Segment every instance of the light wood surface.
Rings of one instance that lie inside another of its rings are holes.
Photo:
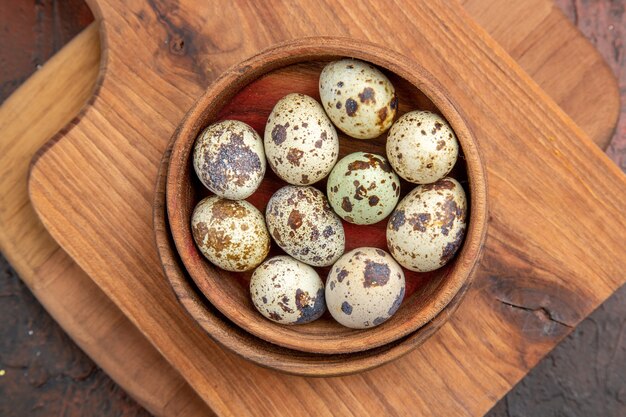
[[[39,299],[80,345],[111,375],[156,415],[178,415],[173,401],[167,406],[167,397],[157,387],[176,375],[161,369],[160,377],[147,373],[134,372],[128,377],[128,369],[142,369],[141,357],[153,357],[151,345],[131,342],[120,335],[135,332],[137,341],[141,339],[140,333],[129,326],[120,324],[111,329],[96,323],[119,323],[120,312],[80,269],[70,266],[71,262],[34,218],[26,197],[25,171],[30,154],[75,114],[90,94],[98,66],[94,51],[98,44],[93,26],[90,35],[82,38],[85,42],[72,42],[59,54],[66,57],[62,66],[47,64],[26,84],[34,89],[23,87],[0,110],[2,175],[2,202],[0,236],[3,251]],[[529,7],[511,10],[511,3],[504,1],[471,0],[464,3],[466,9],[574,119],[599,145],[604,146],[608,141],[618,109],[615,84],[602,60],[589,44],[548,1],[519,2]],[[35,230],[36,241],[22,238],[22,230]],[[65,109],[58,105],[53,108],[65,115],[59,116],[49,108],[60,102],[60,96],[68,103]],[[32,91],[41,91],[45,86],[55,91],[54,95],[33,95]],[[84,311],[97,311],[98,322],[82,320],[88,316]],[[34,124],[29,115],[45,113],[46,119]],[[78,87],[77,94],[60,94],[67,91],[67,86]],[[88,56],[93,57],[83,71],[81,63]],[[587,112],[589,106],[603,111]],[[197,84],[192,90],[198,92],[202,86]],[[185,398],[182,387],[178,398]],[[488,401],[492,403],[498,398],[491,396]],[[154,11],[148,15],[155,20]],[[72,63],[66,62],[72,56]]]
[[[49,61],[10,97],[0,108],[0,211],[0,248],[22,279],[46,309],[81,348],[85,351],[118,383],[153,414],[160,416],[187,416],[210,415],[211,411],[182,378],[115,305],[54,241],[38,219],[29,202],[27,190],[28,167],[34,152],[53,135],[71,122],[92,95],[100,64],[100,51],[98,37],[98,25],[93,23]]]
[[[608,144],[614,131],[620,107],[619,90],[616,83],[611,87],[606,83],[614,83],[614,75],[608,66],[601,57],[594,57],[597,52],[556,6],[552,0],[501,1],[497,0],[461,0],[466,10],[534,80],[571,118],[590,137],[604,149]],[[606,114],[606,119],[598,116],[599,114]],[[593,101],[593,111],[590,111],[590,105]],[[534,47],[539,49],[533,52]]]
[[[79,122],[35,160],[29,181],[31,200],[47,229],[182,374],[203,399],[219,414],[315,413],[328,414],[340,407],[355,414],[386,414],[414,410],[430,414],[481,414],[573,327],[624,282],[625,222],[619,211],[626,194],[624,176],[487,34],[454,2],[422,1],[395,6],[385,3],[384,13],[378,13],[376,5],[309,2],[274,7],[240,2],[234,8],[178,2],[175,15],[158,9],[163,26],[150,25],[154,10],[139,2],[125,2],[126,9],[113,2],[98,2],[108,42],[106,69],[95,100]],[[171,134],[192,98],[193,85],[204,85],[238,61],[277,41],[316,34],[333,34],[381,42],[423,64],[445,87],[475,135],[487,172],[490,217],[483,259],[474,284],[456,313],[442,329],[417,350],[399,360],[367,373],[332,379],[310,379],[286,376],[260,369],[217,348],[181,310],[160,273],[160,266],[150,239],[151,198],[159,159]],[[180,26],[194,23],[198,30],[192,38]],[[160,49],[164,39],[169,41],[169,51]],[[198,49],[197,57],[184,53]]]

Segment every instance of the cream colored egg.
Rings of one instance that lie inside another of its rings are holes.
[[[195,208],[192,217],[191,225],[193,238],[201,253],[213,264],[225,270],[241,272],[253,269],[264,260],[270,250],[270,239],[262,213],[245,200],[237,201],[224,199],[217,196],[210,196],[200,201]]]
[[[410,192],[398,205],[389,220],[386,233],[388,247],[391,253],[400,264],[411,271],[425,272],[434,270],[443,266],[451,260],[461,245],[465,234],[467,209],[466,195],[461,185],[454,179],[447,177],[432,184],[420,185]]]
[[[326,311],[325,303],[324,284],[315,270],[311,267],[288,256],[277,256],[267,260],[254,271],[250,283],[250,294],[255,307],[264,317],[281,324],[303,324],[316,320]]]
[[[327,191],[329,201],[335,212],[346,221],[359,225],[373,224],[386,218],[394,209],[399,199],[400,193],[400,181],[385,158],[376,154],[361,152],[355,152],[341,159],[336,165],[328,178]]]
[[[333,62],[325,66],[320,75],[319,88],[322,105],[330,118],[337,127],[349,136],[360,139],[369,139],[377,137],[388,130],[393,122],[397,109],[397,99],[393,85],[383,73],[371,64],[353,59],[345,59]]]
[[[293,185],[307,185],[312,184],[324,178],[328,175],[338,159],[339,145],[337,132],[321,106],[317,101],[305,94],[290,94],[279,100],[271,112],[266,125],[264,140],[265,150],[268,162],[272,170],[283,180]]]
[[[400,266],[387,252],[377,248],[366,247],[355,249],[343,255],[332,267],[327,280],[325,290],[327,307],[334,319],[344,326],[358,329],[374,327],[386,321],[397,311],[401,304],[405,293],[405,276]]]
[[[269,201],[266,210],[266,221],[270,234],[279,246],[286,252],[298,260],[314,266],[328,266],[335,262],[344,252],[345,238],[343,227],[340,219],[331,209],[326,198],[323,193],[313,187],[291,186],[286,186],[276,191]]]
[[[432,183],[444,177],[452,170],[458,157],[459,147],[455,133],[446,121],[439,115],[426,111],[414,111],[405,114],[395,122],[389,132],[386,147],[386,152],[390,163],[399,176],[410,182],[418,184],[425,184]]]
[[[195,172],[202,183],[212,192],[221,197],[236,200],[244,199],[254,193],[261,183],[265,174],[266,164],[262,140],[255,130],[243,122],[232,120],[224,120],[211,125],[200,134],[195,142],[193,154],[193,164]]]

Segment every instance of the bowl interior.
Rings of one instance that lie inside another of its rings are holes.
[[[166,193],[171,231],[182,261],[197,286],[218,310],[240,327],[266,341],[296,350],[328,354],[357,352],[384,345],[407,335],[434,318],[456,294],[468,277],[478,255],[476,245],[467,245],[470,240],[481,240],[482,232],[472,225],[474,212],[468,213],[469,225],[465,243],[455,258],[441,269],[428,273],[420,273],[404,270],[406,279],[406,294],[400,309],[391,319],[377,327],[365,330],[348,329],[335,322],[328,312],[319,320],[305,325],[287,326],[276,324],[266,319],[256,311],[250,299],[248,286],[252,272],[238,273],[228,272],[215,267],[202,256],[193,243],[190,227],[190,218],[194,207],[202,198],[210,194],[195,176],[191,161],[191,151],[196,137],[203,128],[218,120],[233,119],[247,123],[263,136],[266,121],[275,103],[285,95],[296,92],[308,95],[319,101],[318,82],[320,72],[325,64],[339,55],[322,49],[318,54],[301,56],[303,62],[288,63],[263,60],[239,68],[255,68],[255,76],[237,76],[235,69],[217,82],[197,104],[179,128],[169,167]],[[374,61],[392,81],[399,99],[399,116],[408,111],[419,109],[437,112],[449,120],[458,136],[463,149],[473,142],[465,126],[458,126],[461,119],[451,106],[442,109],[433,102],[438,99],[445,103],[445,98],[436,96],[438,91],[430,82],[426,74],[410,81],[406,75],[390,71],[378,62]],[[347,251],[357,247],[372,246],[388,251],[385,235],[387,219],[373,225],[359,226],[344,222]],[[338,131],[340,138],[340,157],[356,151],[366,151],[385,155],[386,134],[374,140],[352,139]],[[263,213],[272,194],[287,183],[277,177],[268,166],[265,178],[258,190],[247,199]],[[468,182],[468,166],[463,151],[451,175],[463,185],[468,196],[469,208],[473,208],[473,183]],[[402,181],[402,197],[416,186]],[[269,257],[284,253],[273,241]],[[330,268],[316,268],[324,281]],[[313,185],[325,193],[326,180]],[[297,55],[288,55],[292,61]]]

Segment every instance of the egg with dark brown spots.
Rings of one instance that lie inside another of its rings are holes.
[[[267,121],[264,139],[265,150],[268,162],[272,170],[283,180],[293,185],[307,185],[312,184],[324,178],[328,175],[338,159],[339,147],[337,132],[321,106],[316,100],[306,95],[293,93],[283,97],[274,107]]]
[[[332,211],[324,194],[315,188],[308,186],[285,186],[274,193],[268,203],[266,210],[266,220],[269,232],[276,243],[287,253],[298,260],[314,266],[327,266],[332,264],[343,254],[345,245],[345,238],[343,226],[338,216]]]
[[[405,277],[402,269],[390,254],[379,248],[364,247],[355,249],[346,253],[333,265],[326,281],[325,292],[327,307],[334,319],[346,327],[361,329],[374,327],[381,324],[393,316],[400,306],[403,300],[405,292]]]
[[[395,122],[389,132],[386,145],[386,153],[393,168],[399,176],[412,183],[421,184],[432,183],[446,176],[452,169],[456,163],[459,151],[459,146],[455,133],[445,119],[438,115],[427,111],[414,111],[405,114]]]
[[[437,269],[448,263],[459,249],[464,239],[466,228],[467,204],[466,195],[460,183],[452,178],[447,177],[434,183],[417,186],[398,205],[389,220],[386,233],[387,243],[390,252],[399,263],[406,268],[413,271],[426,272]]]
[[[322,106],[334,124],[342,131],[352,137],[359,139],[369,139],[377,137],[387,131],[392,124],[398,107],[397,98],[394,87],[388,78],[378,69],[369,63],[352,59],[344,59],[332,62],[325,66],[320,75],[319,88]]]
[[[324,285],[318,274],[312,267],[294,259],[288,256],[276,256],[265,261],[253,273],[250,282],[250,293],[255,308],[265,317],[277,323],[284,324],[303,324],[311,322],[320,317],[326,311]]]
[[[224,270],[239,272],[253,269],[264,260],[270,250],[270,239],[262,213],[252,205],[244,200],[239,201],[229,200],[216,196],[210,196],[200,201],[195,208],[192,215],[191,225],[193,238],[200,251],[211,263]]]
[[[193,164],[195,172],[202,183],[212,192],[221,197],[236,200],[245,199],[256,191],[263,179],[266,168],[266,163],[262,140],[255,130],[245,123],[234,120],[224,120],[211,125],[202,132],[196,140],[193,153]]]
[[[384,157],[376,154],[361,152],[355,152],[341,159],[334,167],[328,179],[327,186],[327,193],[331,206],[338,215],[345,220],[354,224],[365,225],[377,223],[387,217],[393,210],[399,200],[400,192],[400,182],[398,177],[393,171],[390,165]]]

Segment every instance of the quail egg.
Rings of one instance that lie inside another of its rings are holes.
[[[386,321],[397,311],[401,304],[405,293],[405,276],[399,264],[384,250],[376,248],[366,247],[355,249],[343,255],[332,267],[326,283],[325,292],[328,310],[336,321],[347,327],[360,329],[376,326]]]
[[[449,124],[439,115],[426,111],[414,111],[405,114],[395,122],[389,132],[386,147],[387,156],[393,168],[399,176],[412,183],[421,184],[432,183],[444,177],[451,171],[457,160],[459,149],[457,138]]]
[[[192,234],[195,242],[202,254],[215,265],[225,270],[237,272],[251,270],[262,262],[268,254],[270,247],[270,238],[261,212],[245,200],[237,201],[224,199],[217,196],[210,196],[200,201],[195,208],[191,219]]]
[[[413,190],[399,203],[388,222],[386,234],[388,248],[396,260],[407,269],[420,272],[432,271],[441,267],[451,260],[461,245],[465,234],[467,209],[466,196],[462,187],[455,179],[447,177],[431,184],[421,185]]]
[[[273,109],[268,119],[265,130],[264,143],[267,159],[272,170],[283,180],[293,185],[307,185],[312,184],[326,177],[334,166],[338,158],[339,146],[337,132],[321,106],[317,101],[305,94],[290,94],[279,100]]]
[[[384,157],[375,154],[362,152],[355,152],[341,159],[332,170],[327,183],[327,192],[330,204],[338,215],[345,220],[351,223],[362,225],[372,224],[382,220],[390,214],[398,202],[400,193],[400,180]]]
[[[270,234],[279,246],[286,252],[298,260],[314,266],[328,266],[335,262],[344,252],[345,238],[343,227],[340,219],[331,209],[326,198],[323,193],[313,187],[291,186],[286,186],[275,192],[268,203],[266,210],[266,220]]]
[[[319,88],[322,105],[333,122],[340,130],[352,137],[360,139],[369,139],[377,137],[389,129],[397,111],[397,98],[394,87],[386,76],[379,70],[369,63],[352,59],[343,59],[328,64],[321,72],[319,82]]]
[[[254,306],[263,316],[275,322],[283,324],[304,324],[315,320],[321,316],[326,310],[325,302],[324,285],[318,274],[312,267],[287,256],[277,256],[267,260],[256,269],[252,275],[250,283],[250,292]]]
[[[234,120],[224,120],[211,125],[200,134],[195,142],[193,154],[193,164],[195,172],[202,183],[212,192],[221,197],[236,200],[244,199],[253,194],[262,182],[266,168],[266,163],[262,140],[253,128],[242,122]]]

